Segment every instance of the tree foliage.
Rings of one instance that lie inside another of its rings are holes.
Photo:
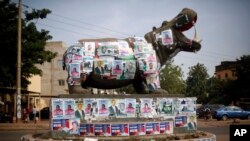
[[[41,74],[42,71],[35,66],[35,64],[42,64],[47,61],[50,62],[57,54],[45,50],[45,45],[47,40],[52,39],[52,36],[49,35],[49,31],[44,30],[38,31],[34,22],[40,19],[46,18],[47,14],[51,13],[51,11],[47,9],[37,10],[33,9],[32,11],[24,11],[22,22],[22,40],[21,44],[22,48],[21,69],[22,67],[21,76],[22,88],[26,88],[29,83],[27,79],[33,75]],[[16,4],[12,3],[8,0],[0,1],[0,30],[1,28],[0,37],[0,44],[1,48],[0,57],[0,87],[14,87],[16,84],[17,50],[17,34],[18,8]]]
[[[207,69],[203,64],[199,64],[199,63],[190,68],[186,82],[186,95],[189,96],[193,96],[197,97],[197,101],[200,103],[206,103],[208,99],[207,98],[208,95],[207,90],[207,81],[209,77],[207,70]]]
[[[235,71],[237,78],[236,80],[233,80],[227,83],[230,83],[226,86],[225,87],[225,93],[229,96],[231,101],[234,102],[240,99],[241,98],[249,98],[250,90],[249,84],[250,80],[250,55],[243,55],[243,56],[236,60],[236,69]]]
[[[165,64],[165,68],[161,71],[160,76],[161,88],[167,90],[169,94],[184,94],[185,92],[185,81],[183,79],[183,73],[180,67],[178,66],[173,65],[173,60],[170,60]]]

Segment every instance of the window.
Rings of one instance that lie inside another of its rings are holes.
[[[63,80],[58,80],[59,84],[59,86],[64,86],[65,85],[65,81]]]
[[[228,78],[228,74],[226,72],[225,74],[225,78]]]

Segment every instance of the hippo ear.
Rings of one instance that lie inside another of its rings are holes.
[[[155,26],[151,29],[154,31],[157,29]]]

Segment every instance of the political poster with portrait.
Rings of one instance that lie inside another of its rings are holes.
[[[80,133],[80,119],[76,118],[73,118],[69,119],[69,131],[67,131],[71,134],[74,134],[79,135]]]
[[[94,73],[98,75],[104,75],[104,60],[102,59],[94,59]]]
[[[140,58],[137,60],[139,65],[139,69],[144,72],[146,72],[148,70],[147,66],[148,68],[148,64],[146,58]]]
[[[71,63],[70,66],[70,70],[69,71],[70,77],[75,78],[80,78],[80,63]]]
[[[132,50],[129,46],[127,42],[125,41],[119,40],[118,43],[119,55],[118,56],[119,58],[128,59],[132,59],[134,54]]]
[[[138,135],[138,124],[136,123],[130,123],[129,126],[129,135],[132,136]]]
[[[158,106],[158,110],[160,114],[161,115],[165,116],[166,115],[173,115],[173,98],[157,98],[159,104]]]
[[[138,132],[137,135],[145,135],[146,134],[146,130],[145,123],[137,123],[137,128]]]
[[[152,117],[152,112],[153,108],[152,105],[153,99],[151,98],[140,98],[140,102],[141,104],[140,109],[141,107],[140,112],[141,110],[141,116],[144,117]]]
[[[94,136],[94,124],[85,123],[81,123],[80,126],[80,135],[83,136]]]
[[[188,130],[196,130],[197,128],[197,116],[194,114],[190,114],[189,116],[188,114],[188,119],[187,121],[188,123],[187,122]]]
[[[110,77],[111,75],[112,68],[112,64],[114,60],[114,57],[110,56],[102,56],[104,57],[99,57],[103,60],[104,66],[104,74],[103,75],[107,77]]]
[[[147,84],[149,91],[153,91],[157,89],[158,88],[159,88],[157,80],[157,75],[155,74],[148,74],[146,77]]]
[[[126,117],[125,106],[125,99],[109,99],[109,105],[108,103],[109,107],[108,108],[109,112],[109,116],[112,117],[118,117],[122,118]]]
[[[175,127],[187,127],[187,116],[176,116],[175,119]]]
[[[158,71],[157,68],[157,63],[158,62],[154,61],[147,60],[147,63],[146,66],[147,64],[146,71],[143,73],[148,74],[154,73]]]
[[[87,118],[94,115],[97,115],[98,110],[97,107],[97,103],[96,99],[92,98],[88,99],[84,99],[84,109],[85,115]]]
[[[151,43],[147,43],[143,45],[143,53],[149,53],[154,51],[153,47]]]
[[[161,32],[162,42],[163,45],[172,45],[173,43],[173,39],[172,30],[170,29],[166,30],[165,30]]]
[[[173,101],[173,111],[174,115],[178,116],[178,115],[182,114],[182,110],[183,108],[186,104],[184,103],[186,103],[184,99],[185,98],[175,98]]]
[[[125,63],[125,68],[123,69],[124,73],[125,79],[134,79],[136,68],[136,61],[134,60],[126,60],[122,62]]]
[[[54,99],[54,98],[51,100],[52,104],[52,118],[62,118],[64,115],[63,107],[64,103],[63,99]]]
[[[160,134],[173,134],[173,121],[163,121],[165,122],[160,122]]]
[[[82,123],[85,119],[85,115],[84,108],[83,99],[81,98],[77,98],[79,99],[75,99],[75,118],[79,118]]]
[[[70,128],[70,124],[69,119],[63,119],[59,118],[61,119],[56,118],[52,118],[51,123],[51,130],[56,131],[61,131],[62,130],[68,132]]]
[[[112,75],[121,75],[123,71],[123,65],[122,60],[114,60],[112,66]]]
[[[75,100],[73,99],[65,99],[64,102],[64,116],[67,118],[75,117]]]
[[[95,42],[85,42],[84,45],[84,56],[95,56]]]
[[[129,124],[125,123],[123,124],[112,124],[111,127],[111,135],[114,136],[128,136],[129,134]]]
[[[184,107],[184,112],[186,112],[190,114],[194,114],[196,111],[196,102],[197,98],[193,97],[188,97],[187,99],[186,97],[187,108],[185,109]]]
[[[75,46],[73,48],[72,46],[71,52],[73,53],[72,58],[72,62],[81,62],[83,57],[83,53],[82,48],[83,47]]]
[[[136,99],[130,98],[126,98],[125,101],[125,105],[126,109],[127,117],[135,117],[136,113]]]
[[[117,56],[119,51],[118,50],[118,43],[116,42],[100,42],[99,44],[98,42],[97,55],[100,56]]]
[[[109,109],[108,111],[109,104],[109,100],[107,99],[97,99],[98,103],[97,101],[98,105],[98,116],[103,117],[103,116],[106,117],[109,115]]]
[[[94,132],[95,136],[111,136],[111,125],[109,124],[94,124]]]
[[[81,63],[81,72],[84,73],[89,73],[93,71],[93,61],[94,63],[93,58],[92,56],[85,56],[84,55],[83,60]]]
[[[134,53],[137,58],[138,55],[139,57],[142,52],[143,54],[143,47],[144,47],[146,43],[142,42],[136,42],[138,41],[134,42]]]
[[[64,61],[67,66],[70,65],[68,64],[73,62],[72,61],[73,53],[69,52],[70,53],[66,53],[64,56]],[[67,67],[65,68],[68,69]]]

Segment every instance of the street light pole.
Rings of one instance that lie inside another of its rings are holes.
[[[17,75],[16,94],[17,94],[16,97],[16,101],[15,105],[16,107],[15,115],[17,119],[16,122],[21,121],[21,22],[22,16],[21,18],[22,13],[21,0],[19,0],[18,7],[18,36],[17,41],[18,39],[17,48]]]

